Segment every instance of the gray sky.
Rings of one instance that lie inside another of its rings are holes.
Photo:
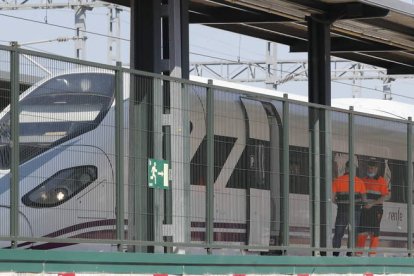
[[[0,11],[0,36],[0,43],[6,45],[11,41],[17,41],[22,44],[30,42],[54,39],[61,37],[74,37],[74,10],[60,10],[14,11]],[[190,61],[237,60],[246,62],[265,59],[265,41],[233,33],[218,30],[198,25],[191,25],[190,30]],[[87,60],[105,63],[107,62],[107,31],[108,21],[106,8],[97,8],[87,13],[86,22],[87,31],[86,56]],[[364,81],[357,84],[361,89],[355,89],[349,81],[332,81],[332,97],[351,97],[353,92],[360,91],[360,97],[383,98],[382,81]],[[74,42],[70,41],[62,43],[55,42],[34,44],[25,48],[67,56],[74,57]],[[413,79],[401,79],[392,83],[391,88],[394,100],[414,103],[414,96],[410,96],[414,86]],[[129,12],[121,12],[121,59],[124,64],[129,64]],[[278,86],[278,90],[307,96],[307,82],[291,82]],[[277,52],[278,59],[306,59],[307,54],[289,53],[288,47],[279,44]],[[30,1],[33,3],[40,2],[35,0]],[[254,84],[258,86],[264,86],[264,84]],[[208,59],[205,55],[213,57]],[[405,0],[411,4],[411,0]]]

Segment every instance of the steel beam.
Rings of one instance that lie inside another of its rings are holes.
[[[190,13],[190,23],[195,24],[216,24],[239,23],[266,23],[285,22],[289,22],[294,21],[288,18],[274,14],[265,13],[256,11],[254,12],[245,11],[226,7],[219,7],[215,8],[204,9],[197,9],[197,12]]]
[[[153,117],[152,108],[154,103],[153,98],[154,83],[150,80],[137,76],[131,75],[130,110],[130,141],[132,141],[130,148],[130,169],[129,183],[134,183],[130,187],[129,209],[132,210],[130,217],[128,221],[129,225],[129,239],[147,241],[152,240],[154,228],[153,219],[153,190],[148,188],[146,176],[147,174],[147,161],[153,154],[151,146],[153,139],[153,127],[150,123]],[[156,73],[161,73],[161,5],[159,1],[131,1],[131,68]],[[152,247],[144,246],[136,246],[131,248],[131,251],[146,252],[154,251]]]
[[[308,92],[309,102],[330,106],[331,104],[331,74],[330,70],[331,62],[330,51],[331,47],[330,30],[330,21],[318,16],[311,16],[307,18],[308,24],[308,40],[309,45],[308,54],[309,71]],[[321,227],[321,222],[326,222],[326,210],[320,209],[326,205],[321,205],[321,198],[325,198],[327,189],[326,186],[331,184],[326,182],[325,185],[321,185],[321,163],[324,164],[325,160],[321,153],[321,137],[325,132],[325,126],[317,109],[309,109],[310,148],[309,152],[310,156],[310,172],[312,177],[310,177],[311,191],[311,208],[312,236],[312,245],[318,249],[321,244],[321,236],[326,234]],[[315,251],[313,255],[318,255],[322,252]],[[322,242],[325,246],[325,237],[322,237]],[[322,151],[326,148],[323,145]]]
[[[377,43],[377,45],[367,41],[356,40],[358,39],[352,40],[348,38],[340,37],[331,37],[331,53],[352,52],[384,52],[401,51],[402,49],[398,47],[390,45]],[[290,46],[290,52],[307,52],[309,48],[308,42],[303,41],[296,44]]]
[[[309,102],[330,106],[331,104],[331,93],[330,64],[330,23],[314,16],[312,16],[307,18],[308,22],[308,35],[309,47],[308,51],[309,73],[309,80],[308,84],[309,90],[308,89]]]

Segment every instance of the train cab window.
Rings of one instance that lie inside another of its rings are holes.
[[[97,127],[109,109],[113,101],[114,95],[114,75],[102,73],[94,73],[80,73],[58,76],[47,81],[36,88],[22,99],[20,101],[20,111],[19,115],[20,125],[20,161],[22,163],[32,158],[51,147],[57,144],[61,143]],[[1,134],[0,149],[0,168],[5,169],[9,167],[10,159],[8,154],[10,141],[10,116],[8,112],[0,120],[0,130]]]

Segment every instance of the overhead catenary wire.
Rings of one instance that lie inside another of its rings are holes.
[[[78,29],[71,27],[65,26],[53,23],[45,22],[28,18],[15,16],[2,13],[0,13],[0,17],[1,16],[22,20],[29,22],[41,24],[54,27],[61,28],[69,30],[75,31]],[[94,35],[103,37],[108,38],[118,39],[122,41],[126,41],[129,42],[130,40],[125,38],[112,36],[105,34],[85,30],[84,33]]]
[[[1,13],[0,12],[0,16],[2,16],[34,23],[45,25],[53,27],[76,31],[76,28],[66,26],[27,18]],[[255,63],[247,61],[237,60],[233,60],[228,58],[224,58],[190,51],[189,54],[196,55],[219,60],[230,62],[237,62],[246,65],[248,65],[263,69],[262,67]],[[380,93],[383,95],[383,91],[375,88],[359,85],[352,84],[335,80],[332,81],[332,82],[353,87],[355,87]],[[88,34],[102,37],[107,38],[117,39],[126,42],[130,42],[130,39],[108,35],[97,32],[89,31],[85,30],[84,33]],[[414,99],[414,97],[408,96],[393,92],[393,96],[401,97],[408,99]],[[286,74],[292,73],[289,71],[274,69],[270,70],[276,72],[288,73]],[[1,40],[5,42],[9,43],[10,41]],[[203,48],[205,47],[197,46],[196,47]]]
[[[262,68],[259,65],[245,61],[240,61],[228,59],[229,58],[216,57],[209,55],[194,52],[190,52],[190,54],[206,57],[211,58],[216,58],[214,59],[230,62],[238,62],[242,64],[254,66]],[[357,85],[340,81],[336,80],[332,80],[333,83],[335,83],[353,87],[357,87],[363,89],[369,90],[375,92],[381,93],[382,96],[384,93],[383,91],[375,88],[359,85]],[[414,97],[409,96],[393,92],[393,96],[396,96],[408,99],[414,99]],[[292,73],[289,71],[273,69],[271,70],[286,73]]]

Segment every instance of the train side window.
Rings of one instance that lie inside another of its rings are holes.
[[[389,168],[391,173],[390,184],[390,194],[391,192],[390,198],[388,201],[392,202],[401,203],[406,203],[407,201],[406,186],[406,169],[405,162],[397,160],[389,160],[388,163]]]
[[[190,176],[192,185],[205,185],[207,177],[207,139],[205,136],[191,161]],[[233,137],[220,136],[216,135],[214,137],[214,180],[215,182],[223,167],[224,164],[228,158],[231,151],[237,139]]]
[[[227,184],[226,188],[231,188],[246,189],[250,188],[261,189],[270,189],[270,158],[269,149],[270,143],[267,141],[249,138],[240,158],[237,163]]]
[[[289,163],[290,181],[290,192],[296,194],[309,194],[309,184],[308,180],[309,172],[309,152],[308,148],[301,147],[295,146],[290,146],[289,155],[290,165]]]

